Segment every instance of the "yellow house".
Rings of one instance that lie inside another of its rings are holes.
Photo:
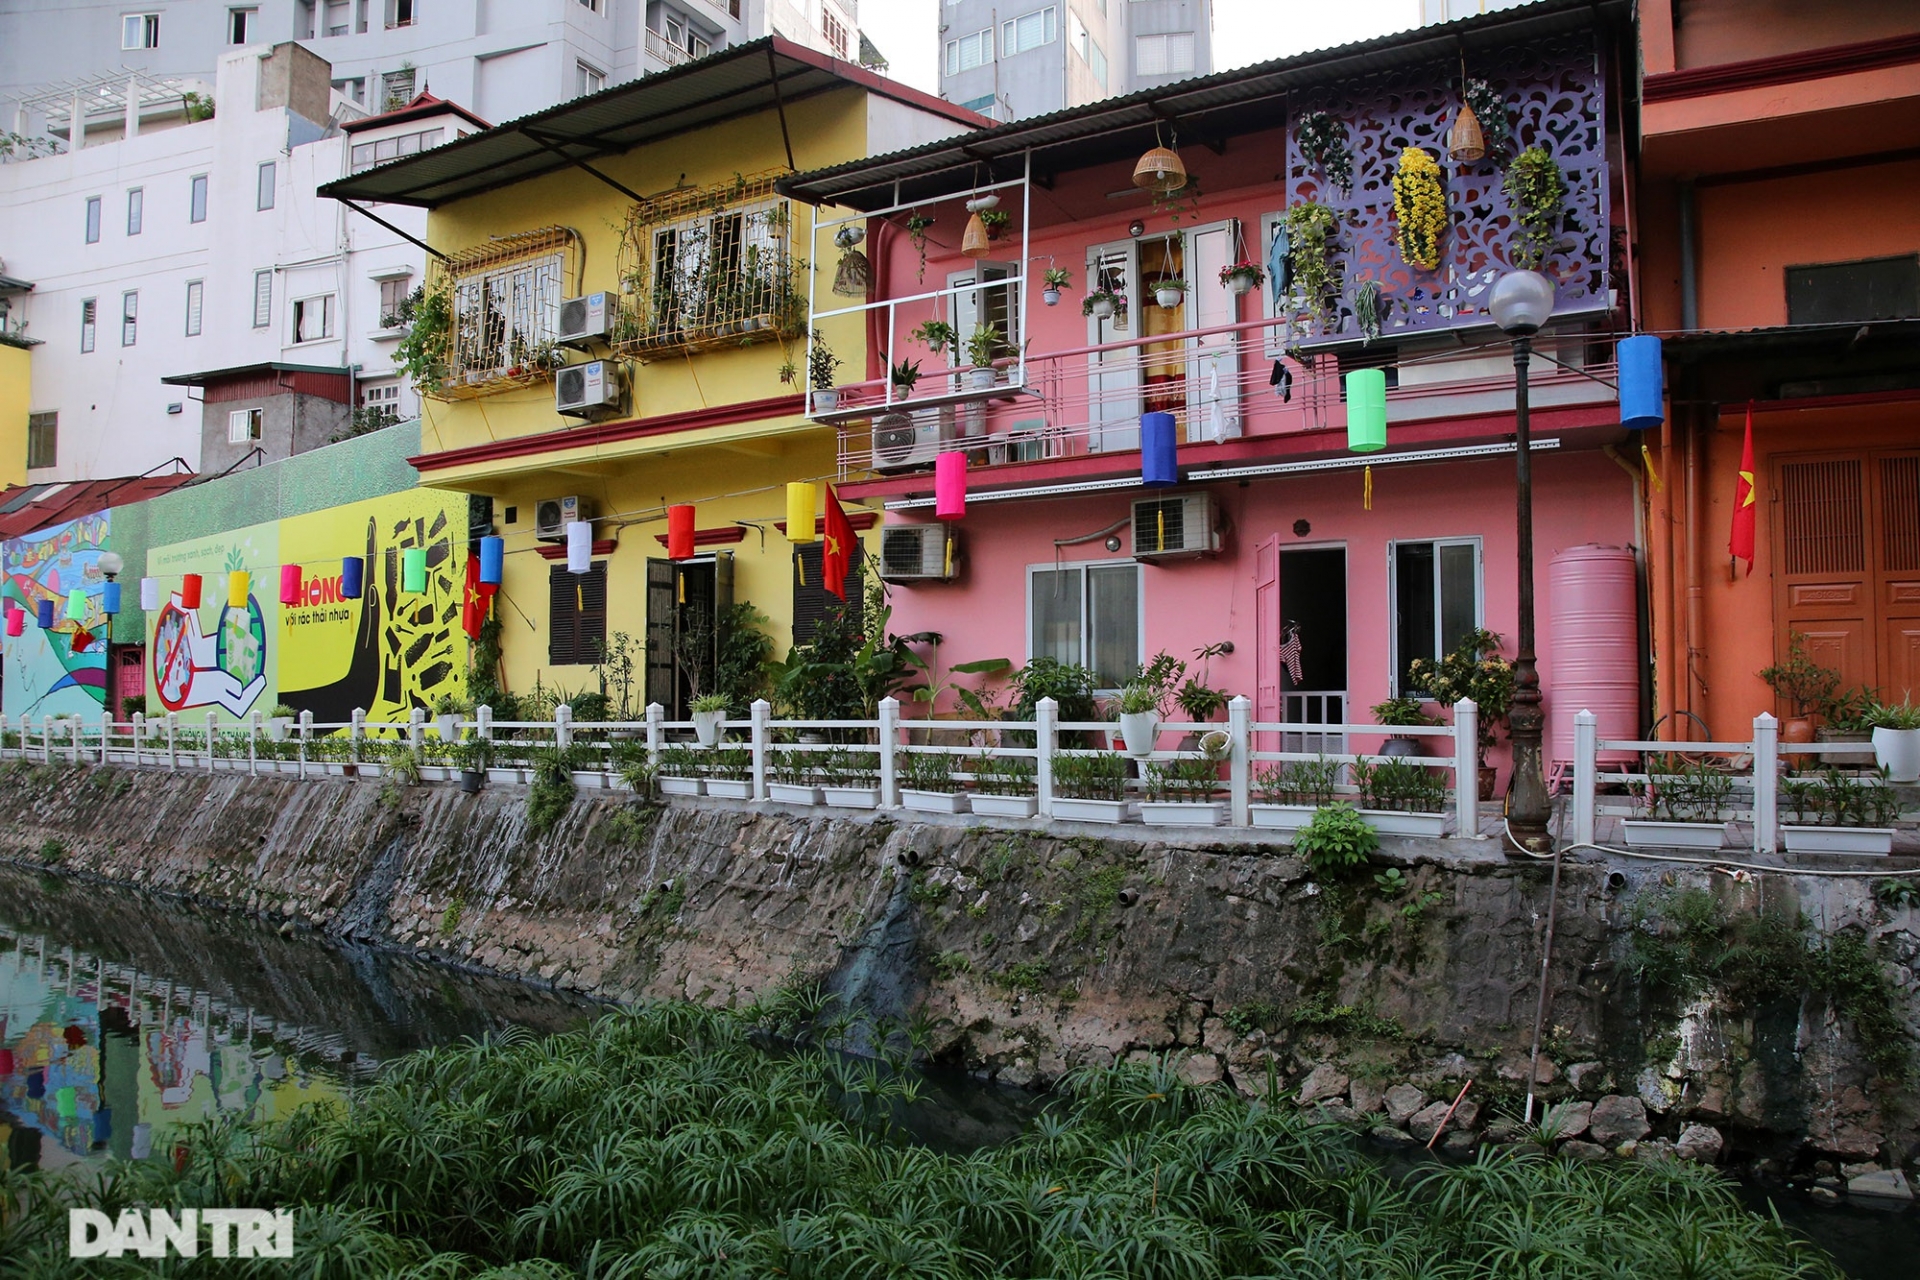
[[[759,610],[780,654],[819,604],[819,545],[792,547],[783,533],[787,482],[831,480],[837,463],[835,430],[804,418],[809,272],[831,273],[772,184],[777,177],[973,130],[979,115],[776,37],[732,48],[324,186],[320,191],[376,218],[383,202],[428,208],[429,278],[407,341],[423,398],[421,455],[412,459],[425,485],[488,497],[507,552],[498,602],[505,688],[519,694],[540,683],[576,692],[595,681],[592,664],[627,635],[636,669],[630,710],[655,700],[681,718],[696,686],[712,691],[713,657],[739,602]],[[822,339],[854,378],[875,376],[857,316],[823,325]],[[667,508],[694,507],[695,555],[667,559]],[[564,527],[575,519],[592,522],[593,556],[588,574],[568,571]],[[857,527],[874,525],[874,513],[851,512]]]
[[[31,409],[31,370],[30,351],[26,341],[0,334],[0,487],[26,483],[29,446],[29,424]]]

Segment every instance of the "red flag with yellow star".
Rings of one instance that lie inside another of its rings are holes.
[[[1746,559],[1748,575],[1752,573],[1755,554],[1756,524],[1756,493],[1752,407],[1748,404],[1742,457],[1736,481],[1730,540],[1730,552],[1733,557]]]
[[[845,583],[854,542],[854,531],[830,484],[826,489],[822,558],[823,589],[846,601]]]

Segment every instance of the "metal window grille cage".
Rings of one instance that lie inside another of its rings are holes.
[[[495,239],[436,263],[426,288],[442,295],[448,318],[445,371],[424,393],[439,400],[469,399],[548,381],[565,357],[555,341],[560,302],[579,290],[582,256],[580,237],[569,228],[554,226]]]
[[[632,206],[624,231],[618,261],[622,305],[612,344],[619,353],[640,358],[793,338],[804,331],[806,305],[795,276],[808,265],[792,255],[790,204],[774,192],[774,172],[738,177],[731,183],[679,191]]]

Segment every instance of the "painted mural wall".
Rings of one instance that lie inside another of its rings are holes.
[[[79,714],[95,720],[104,707],[106,676],[102,592],[106,580],[98,565],[99,554],[108,549],[112,513],[102,511],[6,541],[0,548],[5,570],[0,596],[12,601],[28,615],[21,635],[5,639],[4,662],[0,667],[1,706],[8,717]],[[87,614],[78,621],[67,618],[68,595],[76,589],[84,593]],[[55,626],[43,631],[34,621],[41,600],[53,603]]]

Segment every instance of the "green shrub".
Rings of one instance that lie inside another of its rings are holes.
[[[1378,834],[1350,804],[1339,802],[1320,808],[1308,823],[1296,832],[1293,848],[1306,860],[1314,875],[1332,878],[1363,863],[1378,847]]]
[[[1126,798],[1127,758],[1112,752],[1094,752],[1085,754],[1059,755],[1053,759],[1053,778],[1055,793],[1072,799],[1122,800]]]

